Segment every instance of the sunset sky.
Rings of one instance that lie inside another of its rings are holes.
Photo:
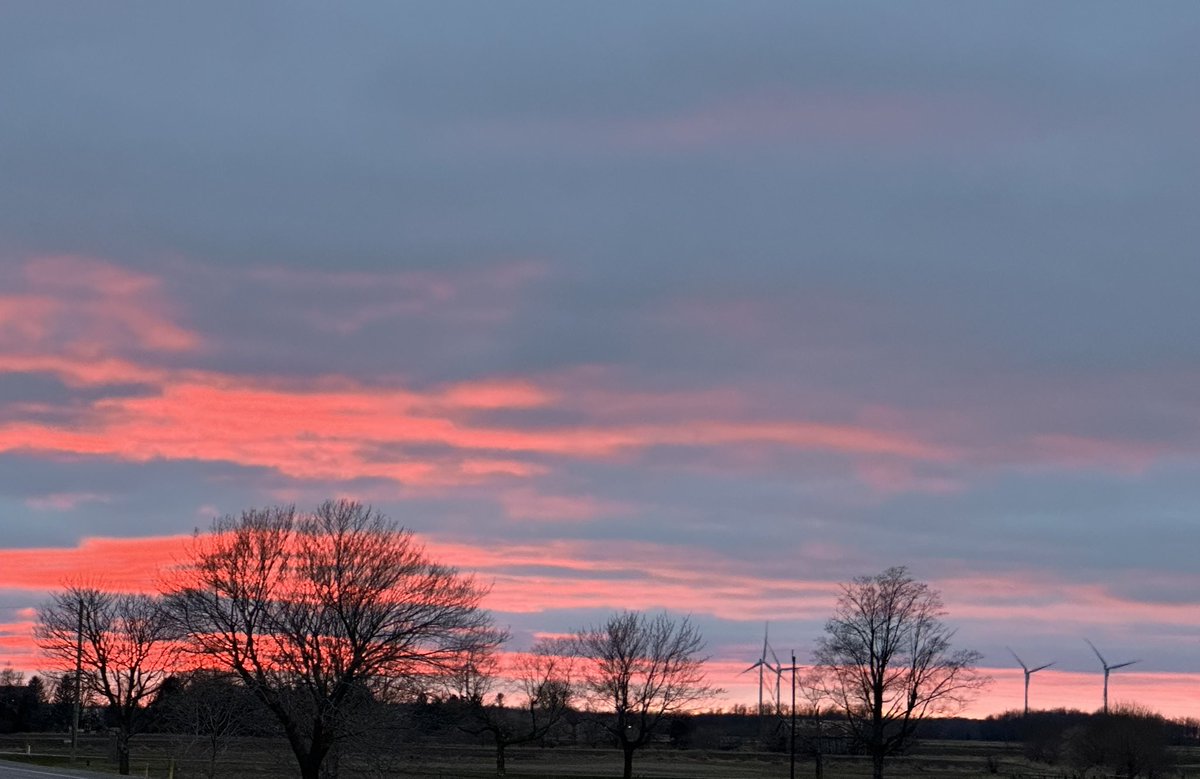
[[[193,529],[248,507],[353,496],[417,531],[434,556],[493,583],[488,604],[522,650],[538,635],[570,632],[623,607],[690,613],[706,635],[724,705],[750,702],[765,621],[777,651],[806,663],[842,580],[901,564],[942,591],[960,645],[980,650],[996,683],[969,711],[977,716],[1021,706],[1021,679],[1006,644],[1031,664],[1057,661],[1033,682],[1032,705],[1099,707],[1102,677],[1086,636],[1113,662],[1142,661],[1113,675],[1110,696],[1179,716],[1200,714],[1200,56],[1200,7],[1193,3],[676,3],[6,3],[0,14],[0,662],[33,672],[32,610],[67,577],[103,577],[113,588],[150,589]]]

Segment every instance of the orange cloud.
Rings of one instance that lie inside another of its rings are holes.
[[[75,547],[49,548],[0,549],[0,588],[49,592],[74,583],[92,584],[121,592],[155,592],[165,570],[181,557],[191,536],[162,536],[131,539],[101,538],[85,538]]]
[[[0,451],[61,452],[113,457],[135,462],[157,459],[217,461],[272,469],[298,480],[385,479],[410,487],[438,487],[535,476],[547,470],[536,458],[610,459],[656,447],[695,447],[730,452],[780,447],[882,458],[945,460],[953,453],[910,433],[853,424],[740,418],[742,401],[735,393],[625,393],[619,390],[596,391],[587,376],[537,382],[519,377],[490,377],[417,391],[401,384],[366,386],[337,376],[317,377],[299,383],[149,365],[144,358],[197,349],[201,337],[177,325],[159,279],[94,259],[66,256],[27,261],[13,282],[18,292],[0,298],[0,373],[51,373],[73,388],[135,383],[148,389],[135,396],[103,397],[58,408],[50,405],[9,406],[10,421],[0,426]],[[511,516],[581,518],[612,509],[580,496],[545,496],[536,502],[531,492],[511,494],[504,503]],[[455,295],[456,284],[509,287],[520,285],[534,270],[518,264],[498,275],[449,280],[424,276],[392,280],[403,288],[423,289],[422,295]],[[498,425],[485,422],[499,410],[568,411],[573,424],[543,427],[535,423]],[[383,284],[376,274],[333,279],[322,273],[319,279],[299,278],[300,285],[347,283],[351,290]],[[288,283],[278,272],[265,272],[271,284]],[[56,412],[67,421],[44,422]],[[139,349],[141,361],[127,353]]]
[[[669,425],[584,425],[551,429],[496,428],[471,421],[478,409],[525,408],[547,404],[555,395],[526,382],[461,384],[423,394],[406,390],[362,387],[337,378],[313,382],[319,389],[299,390],[249,383],[223,375],[191,373],[163,381],[160,394],[95,400],[69,428],[47,424],[14,422],[0,427],[0,450],[56,451],[113,456],[138,462],[154,458],[211,460],[272,468],[299,479],[385,478],[412,484],[453,484],[473,481],[484,475],[528,473],[532,469],[491,453],[601,458],[656,446],[779,446],[853,454],[939,459],[950,456],[947,451],[909,436],[852,426],[812,423],[685,420]],[[457,457],[436,458],[407,456],[395,447],[438,445],[458,452]],[[504,468],[484,467],[500,459]]]

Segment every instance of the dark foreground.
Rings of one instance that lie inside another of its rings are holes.
[[[212,773],[220,779],[291,779],[297,775],[290,753],[277,742],[265,739],[237,739],[212,765],[199,753],[197,745],[175,737],[145,736],[135,742],[132,776],[141,777],[199,779]],[[887,776],[897,779],[983,779],[987,777],[1054,779],[1073,775],[1065,769],[1025,761],[1018,744],[975,741],[929,741],[915,755],[895,760]],[[388,751],[340,755],[340,779],[478,779],[495,776],[493,753],[483,747],[405,748],[398,746]],[[635,775],[644,779],[781,779],[789,776],[789,759],[786,754],[745,751],[678,750],[648,747],[635,759]],[[0,743],[0,779],[77,779],[115,774],[115,763],[102,736],[87,737],[81,745],[78,759],[72,764],[60,735],[5,736]],[[621,775],[619,751],[562,747],[541,749],[511,749],[508,758],[507,779],[610,779]],[[859,779],[871,776],[867,760],[843,756],[826,758],[825,779]],[[1200,752],[1180,749],[1175,776],[1200,778]],[[813,760],[799,759],[796,768],[796,777],[814,777]]]

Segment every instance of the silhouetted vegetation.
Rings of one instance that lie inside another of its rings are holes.
[[[704,671],[703,638],[687,618],[676,620],[665,614],[649,616],[639,612],[628,611],[611,616],[604,624],[579,631],[574,640],[575,651],[583,662],[583,691],[595,708],[613,715],[600,720],[623,752],[623,779],[631,779],[634,752],[651,741],[666,721],[716,693],[717,689],[707,684]]]
[[[834,616],[827,622],[816,651],[818,682],[844,719],[850,736],[872,757],[874,779],[882,779],[886,758],[904,753],[923,719],[957,708],[987,681],[974,670],[980,656],[976,651],[951,649],[952,630],[941,621],[944,614],[940,594],[914,579],[901,566],[874,576],[857,578],[843,586]]]
[[[328,501],[309,514],[288,506],[248,512],[218,521],[209,535],[198,537],[182,580],[169,595],[172,614],[197,661],[234,674],[277,720],[297,760],[302,779],[320,779],[327,756],[336,759],[338,745],[371,730],[376,704],[409,695],[416,687],[462,666],[465,659],[496,644],[499,638],[480,603],[486,591],[472,579],[428,559],[411,534],[363,505],[347,501]]]
[[[177,634],[160,598],[146,595],[108,593],[92,587],[73,587],[57,595],[39,611],[35,636],[43,652],[65,666],[78,664],[81,670],[78,695],[95,696],[105,704],[105,718],[114,731],[119,773],[126,776],[130,771],[130,740],[146,728],[148,721],[146,706],[177,665]]]
[[[121,595],[94,588],[67,588],[39,612],[37,641],[60,669],[81,665],[79,688],[73,669],[27,679],[12,670],[0,671],[0,733],[71,730],[78,697],[81,732],[107,734],[119,771],[130,772],[130,741],[140,733],[191,767],[180,776],[228,776],[227,761],[286,742],[304,779],[334,779],[340,773],[380,777],[407,772],[421,750],[492,749],[496,774],[506,774],[511,753],[526,761],[532,750],[620,748],[623,775],[631,778],[634,753],[641,748],[778,758],[793,749],[818,778],[851,760],[869,760],[875,777],[893,756],[909,761],[916,743],[981,742],[972,770],[1001,773],[1015,757],[1063,774],[1161,778],[1175,763],[1174,747],[1198,745],[1200,721],[1169,722],[1145,708],[1117,707],[1108,715],[1067,710],[1011,712],[981,720],[935,716],[952,710],[985,682],[975,671],[976,653],[952,649],[938,594],[897,568],[847,584],[817,649],[818,665],[796,682],[796,719],[786,706],[766,714],[737,704],[728,711],[692,712],[719,692],[706,682],[702,637],[690,620],[626,611],[576,634],[507,656],[496,651],[504,637],[481,607],[485,589],[456,571],[429,560],[408,533],[359,503],[329,501],[308,515],[286,506],[220,520],[210,535],[197,536],[189,564],[166,597]]]

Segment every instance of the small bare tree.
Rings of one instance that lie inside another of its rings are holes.
[[[302,779],[319,779],[330,752],[359,730],[359,716],[399,681],[451,673],[468,655],[494,645],[500,638],[480,604],[486,589],[454,569],[431,562],[413,536],[368,507],[349,501],[328,501],[312,513],[298,513],[293,506],[253,510],[217,521],[211,534],[196,537],[190,560],[170,598],[173,613],[202,661],[233,672],[277,719],[296,757]],[[337,773],[332,765],[323,774]]]
[[[814,779],[824,779],[825,756],[827,749],[826,740],[828,736],[825,720],[826,710],[830,703],[827,693],[827,685],[819,670],[814,668],[809,670],[803,677],[795,681],[798,698],[796,715],[803,717],[800,734],[800,753],[812,758],[814,762]]]
[[[667,718],[721,692],[707,683],[703,665],[707,658],[703,656],[704,642],[699,632],[688,618],[675,619],[664,613],[652,617],[633,610],[612,615],[602,626],[583,629],[575,635],[575,648],[583,663],[581,670],[585,688],[597,710],[612,713],[603,723],[623,751],[623,779],[631,779],[634,752],[649,742],[654,733]]]
[[[520,655],[506,668],[501,668],[495,655],[490,653],[473,658],[453,678],[452,692],[467,709],[458,727],[465,732],[476,735],[489,734],[495,746],[497,776],[506,774],[506,751],[509,746],[541,741],[562,723],[570,708],[573,695],[572,678],[572,657],[565,655],[559,642],[539,642],[528,653]]]
[[[843,586],[834,615],[825,625],[825,636],[817,641],[817,664],[828,684],[827,694],[844,716],[849,735],[871,755],[874,779],[882,778],[886,758],[902,752],[912,739],[918,723],[927,716],[955,711],[988,680],[975,670],[981,655],[977,652],[950,648],[954,632],[943,623],[944,610],[940,595],[925,584],[914,580],[903,567],[893,567],[876,576],[860,577]]]
[[[96,695],[105,701],[115,724],[119,774],[128,775],[130,770],[130,739],[142,729],[145,718],[145,707],[174,669],[178,655],[177,635],[160,599],[146,595],[109,593],[94,588],[72,587],[56,595],[39,611],[35,637],[43,653],[63,667],[73,667],[78,660],[82,668],[81,684],[83,696]]]
[[[254,719],[263,716],[261,704],[238,680],[227,673],[217,673],[198,669],[182,679],[168,696],[166,687],[155,702],[162,723],[175,737],[182,756],[198,752],[203,765],[203,775],[209,779],[217,777],[218,761],[228,749],[233,740],[251,730]]]

